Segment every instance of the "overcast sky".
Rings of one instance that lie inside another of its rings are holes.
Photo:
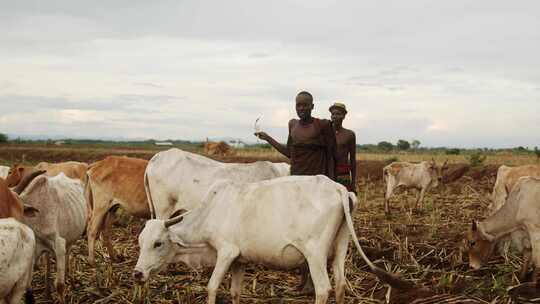
[[[418,139],[425,146],[486,147],[540,146],[540,1],[457,0],[451,1],[416,0],[340,1],[203,1],[53,1],[0,0],[0,132],[19,135],[61,135],[79,138],[114,137],[200,140],[205,138],[234,137],[254,142],[253,123],[261,115],[261,128],[282,141],[286,140],[288,119],[295,117],[294,97],[301,90],[309,90],[315,97],[315,116],[329,118],[328,107],[334,100],[346,103],[350,111],[343,125],[354,130],[359,143]]]

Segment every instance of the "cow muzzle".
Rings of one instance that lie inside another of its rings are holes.
[[[144,282],[144,274],[142,272],[138,270],[134,270],[132,276],[135,281],[140,284]]]

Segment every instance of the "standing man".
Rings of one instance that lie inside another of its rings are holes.
[[[336,137],[331,121],[312,117],[311,113],[314,107],[312,95],[309,92],[303,91],[296,95],[296,112],[299,119],[291,119],[288,124],[289,133],[286,145],[281,144],[264,132],[258,132],[254,134],[261,139],[266,141],[282,154],[290,159],[291,170],[290,175],[316,175],[323,174],[335,181],[336,158]],[[314,291],[313,283],[309,275],[309,269],[305,263],[300,269],[302,277],[301,284],[303,288],[302,292],[311,295]]]
[[[282,154],[290,159],[291,169],[291,175],[314,175],[321,174],[335,180],[336,150],[336,137],[331,121],[312,117],[311,113],[314,107],[312,95],[309,92],[303,91],[296,96],[296,111],[299,119],[291,119],[288,124],[289,133],[286,145],[281,144],[264,132],[258,132],[254,134],[261,139],[266,141]]]
[[[337,153],[336,160],[337,158],[336,173],[336,182],[343,184],[348,190],[348,191],[356,193],[356,140],[355,133],[351,130],[343,128],[342,124],[347,112],[345,104],[336,102],[329,109],[333,126],[335,133],[337,144]]]

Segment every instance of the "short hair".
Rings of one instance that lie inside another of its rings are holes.
[[[313,97],[309,92],[305,91],[302,91],[298,93],[297,96],[304,95],[308,96],[313,103]]]

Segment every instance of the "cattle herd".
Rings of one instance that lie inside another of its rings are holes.
[[[345,303],[345,262],[350,238],[367,266],[382,281],[398,289],[411,284],[375,266],[363,252],[356,235],[351,214],[358,206],[355,194],[324,176],[289,176],[289,164],[263,161],[247,164],[219,162],[199,155],[174,148],[154,155],[150,161],[135,158],[112,156],[91,164],[70,161],[56,164],[41,163],[34,167],[15,165],[10,168],[0,166],[0,303],[33,303],[31,284],[34,264],[42,254],[46,255],[46,272],[50,271],[49,254],[56,259],[56,276],[54,284],[59,301],[63,304],[65,296],[65,278],[69,273],[69,247],[86,235],[88,243],[88,260],[91,267],[96,267],[95,242],[100,235],[111,260],[116,256],[109,234],[116,208],[120,207],[130,215],[148,220],[138,237],[140,252],[132,277],[135,282],[144,282],[154,273],[165,270],[168,264],[181,262],[193,268],[214,267],[207,287],[209,303],[215,303],[217,290],[229,269],[231,273],[230,291],[233,303],[239,304],[245,265],[249,263],[262,264],[275,269],[293,269],[307,266],[315,291],[316,304],[326,303],[331,288],[327,267],[329,261],[333,273],[336,303]],[[477,269],[485,264],[494,250],[502,250],[502,242],[511,241],[524,256],[521,277],[526,277],[531,262],[534,269],[532,279],[536,284],[540,259],[540,166],[531,165],[518,167],[501,166],[498,171],[489,209],[484,220],[473,223],[467,235],[470,266]],[[383,168],[386,190],[384,203],[386,212],[390,212],[389,201],[395,188],[400,186],[418,189],[417,207],[421,208],[425,192],[442,182],[447,163],[439,165],[433,160],[416,164],[396,162]],[[47,281],[45,292],[50,295],[51,282]],[[99,272],[95,270],[96,284],[100,283]]]

